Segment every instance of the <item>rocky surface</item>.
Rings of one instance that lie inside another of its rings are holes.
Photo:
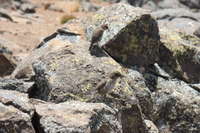
[[[31,98],[34,96],[37,89],[35,82],[33,80],[35,79],[29,79],[31,80],[27,79],[22,80],[16,79],[4,79],[0,78],[0,89],[10,90],[14,90],[24,93],[28,93],[30,99]]]
[[[199,132],[200,107],[199,103],[200,99],[199,62],[200,64],[199,53],[200,39],[193,34],[198,34],[199,19],[198,4],[192,5],[195,1],[159,0],[153,0],[150,2],[144,0],[130,1],[134,5],[145,7],[146,3],[148,9],[152,8],[155,12],[150,12],[122,3],[106,6],[97,11],[90,19],[75,20],[71,20],[55,31],[51,33],[39,42],[30,55],[17,66],[12,74],[12,79],[0,79],[0,104],[2,112],[0,116],[2,124],[0,131],[5,132],[36,132],[40,133],[49,132],[97,132],[101,133],[110,132],[141,132],[156,133]],[[118,80],[114,90],[105,97],[96,94],[94,90],[98,83],[114,70],[117,70],[123,73],[124,77]],[[102,23],[108,24],[109,30],[104,32],[102,40],[94,46],[94,51],[90,54],[88,50],[90,44],[91,34],[95,27]],[[9,49],[2,47],[2,51],[7,54],[11,54],[12,47],[8,47]],[[2,33],[8,33],[5,27]],[[2,41],[9,46],[10,42]],[[20,4],[14,3],[19,6]]]
[[[29,103],[28,95],[16,91],[0,90],[0,113],[1,111],[0,120],[0,126],[1,124],[0,132],[7,132],[5,133],[12,132],[26,132],[35,133],[31,120],[31,116],[33,116],[34,111],[30,104]]]
[[[121,121],[119,120],[118,119],[118,112],[102,103],[87,103],[75,101],[68,101],[70,102],[65,102],[58,104],[51,104],[53,103],[45,104],[40,104],[35,106],[36,110],[37,117],[40,124],[38,127],[41,127],[40,131],[43,132],[86,132],[101,132],[108,133],[113,132],[118,133],[122,133]],[[49,110],[48,112],[45,110]]]

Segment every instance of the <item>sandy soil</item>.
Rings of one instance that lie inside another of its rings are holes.
[[[15,44],[17,45],[7,46],[11,51],[12,51],[14,56],[16,56],[19,61],[23,60],[43,39],[49,35],[50,35],[59,28],[59,27],[63,25],[60,23],[61,19],[64,15],[72,15],[76,17],[78,19],[80,19],[87,16],[92,16],[93,12],[86,13],[82,12],[77,12],[78,7],[80,3],[76,2],[53,0],[31,0],[31,3],[35,4],[37,6],[35,16],[39,17],[37,18],[39,19],[30,20],[31,24],[27,24],[27,19],[17,17],[15,18],[16,22],[12,22],[0,21],[0,37],[6,40]],[[58,12],[44,9],[44,5],[48,3],[54,3],[61,6],[64,11],[65,12]],[[106,3],[104,3],[100,5],[106,5]]]

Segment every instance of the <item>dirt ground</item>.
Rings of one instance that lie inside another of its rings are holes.
[[[89,13],[82,12],[78,12],[79,2],[71,1],[48,0],[47,0],[30,0],[33,4],[37,6],[35,16],[37,16],[37,20],[30,20],[31,23],[27,23],[28,20],[23,18],[19,18],[19,17],[14,18],[14,22],[6,21],[0,21],[0,37],[14,44],[11,46],[6,45],[6,47],[12,51],[14,56],[20,61],[24,59],[44,38],[50,35],[55,31],[61,26],[63,25],[59,22],[61,22],[61,18],[65,15],[72,15],[76,17],[78,19],[80,19],[87,16],[93,16],[91,15],[95,12],[87,12]],[[53,3],[58,5],[62,8],[64,12],[58,12],[44,9],[44,5],[48,3]],[[105,3],[101,4],[99,5],[108,5]]]

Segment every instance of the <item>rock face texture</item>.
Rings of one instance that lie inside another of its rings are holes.
[[[3,124],[2,132],[14,131],[18,132],[20,127],[21,131],[42,133],[51,132],[81,132],[104,133],[111,132],[122,133],[151,133],[200,132],[200,126],[199,121],[200,117],[200,82],[199,73],[200,63],[199,48],[200,40],[195,36],[190,34],[180,33],[164,28],[159,28],[156,21],[147,11],[124,4],[120,3],[107,6],[102,8],[94,14],[91,21],[72,20],[67,23],[50,36],[44,39],[24,61],[20,63],[12,74],[12,77],[17,79],[1,80],[3,83],[0,92],[0,106],[4,113],[0,117],[2,123],[12,120],[9,124]],[[98,95],[95,91],[97,84],[107,77],[107,75],[116,70],[120,71],[125,77],[117,80],[114,90],[105,97]],[[91,34],[95,27],[103,23],[108,24],[109,30],[104,32],[102,39],[95,47],[92,55],[88,50],[90,44]],[[8,117],[4,114],[10,114],[15,115],[16,111],[21,116],[20,120],[12,119],[19,116]],[[37,84],[37,87],[29,88],[24,85],[29,81]],[[16,123],[17,127],[13,127],[12,123]],[[17,123],[22,120],[22,124]],[[17,90],[12,91],[8,89]],[[23,94],[24,92],[29,94]]]
[[[73,101],[69,101],[71,102],[65,102],[58,104],[51,104],[53,103],[45,104],[40,104],[36,105],[36,113],[39,119],[40,127],[42,127],[41,131],[46,132],[80,132],[85,133],[94,132],[103,132],[108,133],[113,132],[118,133],[122,133],[122,129],[120,124],[120,120],[117,120],[118,116],[118,113],[116,112],[111,108],[102,103],[88,103]],[[48,112],[45,110],[49,110]],[[56,114],[54,115],[51,114]]]
[[[0,132],[3,132],[7,133],[12,132],[26,132],[35,133],[35,131],[32,124],[31,119],[32,113],[33,115],[34,110],[32,110],[31,106],[28,101],[29,101],[28,96],[27,94],[23,94],[19,92],[13,91],[4,90],[0,90],[0,113],[1,111],[0,120]]]
[[[148,66],[151,64],[155,63],[159,53],[159,37],[157,23],[154,18],[151,17],[148,12],[139,8],[133,8],[127,5],[120,4],[118,5],[112,5],[108,8],[104,7],[97,11],[93,16],[91,24],[105,23],[109,25],[108,26],[110,31],[106,33],[103,38],[103,44],[102,48],[112,57],[117,61],[125,65],[132,66],[142,67],[143,66]]]
[[[160,56],[160,60],[158,64],[164,68],[171,76],[176,77],[190,83],[199,83],[200,81],[199,75],[200,73],[200,39],[194,36],[182,33],[177,33],[169,30],[165,28],[160,28],[161,34]]]

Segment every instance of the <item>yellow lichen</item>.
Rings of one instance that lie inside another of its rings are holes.
[[[130,104],[126,104],[126,109],[128,109],[132,107],[132,105]]]
[[[85,88],[81,89],[83,91],[87,91],[91,89],[92,85],[90,83],[88,84],[87,85]]]
[[[52,83],[55,79],[55,77],[50,77],[50,83]]]

